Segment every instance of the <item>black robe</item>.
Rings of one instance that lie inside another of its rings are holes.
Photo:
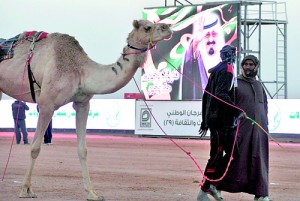
[[[269,143],[267,134],[249,120],[245,119],[246,120],[241,120],[239,128],[235,151],[233,156],[233,160],[224,179],[218,184],[218,189],[229,192],[244,192],[264,197],[268,195],[269,155]],[[261,83],[253,78],[254,79],[246,79],[240,75],[238,78],[238,86],[236,90],[236,106],[244,110],[248,116],[264,128],[268,133],[268,122],[267,115],[268,111],[266,94]]]

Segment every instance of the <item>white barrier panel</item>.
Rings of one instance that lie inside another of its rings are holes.
[[[129,99],[92,99],[90,102],[90,108],[88,120],[87,125],[87,129],[107,129],[134,130],[135,126],[135,100]],[[72,106],[72,102],[66,105],[61,107],[54,113],[53,120],[53,128],[70,129],[75,129],[75,111]],[[0,128],[14,128],[11,105],[15,100],[2,100],[0,103]],[[30,109],[26,113],[26,122],[27,128],[36,128],[37,121],[38,117],[38,113],[36,108],[36,104],[27,103]]]
[[[155,122],[143,101],[137,101],[136,108],[136,125],[135,134],[142,135],[165,135],[159,126],[170,136],[199,136],[198,133],[202,119],[201,107],[202,101],[148,101],[147,103],[151,111],[160,126]],[[269,111],[268,115],[269,121],[269,133],[295,134],[300,134],[300,99],[269,99]]]
[[[198,132],[199,130],[202,116],[201,111],[201,107],[202,101],[147,101],[147,105],[148,105],[153,117],[151,115],[147,107],[143,101],[136,101],[136,123],[135,134],[148,135],[165,135],[159,127],[160,126],[165,132],[167,135],[178,136],[199,136]],[[159,125],[157,125],[156,120]]]
[[[106,129],[135,130],[135,134],[150,135],[164,135],[164,134],[151,116],[144,102],[138,100],[135,107],[135,99],[92,99],[87,126],[88,129]],[[148,101],[149,106],[155,118],[164,131],[169,135],[180,136],[198,136],[198,132],[202,118],[201,113],[201,101]],[[300,99],[269,99],[269,133],[300,134]],[[67,104],[54,112],[53,123],[53,128],[75,129],[75,112],[71,104]],[[13,120],[12,116],[11,105],[14,100],[4,100],[0,101],[0,128],[13,128]],[[26,112],[27,117],[26,122],[28,128],[36,128],[38,114],[36,108],[36,104],[32,104],[28,103],[30,110]]]

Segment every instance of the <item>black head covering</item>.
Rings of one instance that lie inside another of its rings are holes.
[[[236,48],[234,46],[230,45],[225,45],[220,51],[220,56],[223,62],[226,62],[232,64],[235,62],[236,55],[235,50],[236,52]]]
[[[247,78],[255,78],[258,72],[257,70],[259,66],[259,61],[257,57],[253,55],[249,55],[245,56],[241,63],[241,64],[243,71],[243,76]],[[249,70],[251,69],[246,69],[243,67],[245,63],[247,60],[251,60],[254,63],[255,67],[256,68]]]
[[[259,67],[259,61],[257,57],[253,55],[249,55],[245,56],[241,63],[242,67],[246,61],[246,60],[250,60],[254,63],[256,67]]]

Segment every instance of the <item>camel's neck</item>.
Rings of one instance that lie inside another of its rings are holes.
[[[85,69],[84,77],[83,78],[82,83],[84,83],[82,87],[85,93],[92,94],[105,94],[112,93],[118,90],[123,87],[131,80],[138,68],[138,67],[142,66],[145,60],[146,56],[146,52],[142,52],[138,50],[126,46],[123,50],[124,55],[121,55],[117,62],[109,65],[102,65],[94,63]]]

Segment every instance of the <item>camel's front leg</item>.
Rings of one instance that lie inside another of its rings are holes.
[[[45,109],[41,108],[38,120],[37,127],[32,144],[31,145],[31,157],[29,165],[27,169],[23,183],[22,189],[19,195],[20,198],[35,198],[38,196],[32,191],[31,186],[31,180],[32,174],[36,159],[40,153],[42,141],[45,131],[53,115],[53,110],[49,109],[50,108]]]
[[[26,172],[22,187],[22,189],[19,195],[20,198],[37,198],[37,195],[34,193],[33,192],[31,188],[31,179],[33,168],[35,163],[35,159],[31,158],[30,163],[27,169],[27,172]]]
[[[84,183],[85,190],[86,190],[88,194],[87,196],[87,200],[100,201],[104,201],[104,197],[101,195],[97,195],[94,191],[91,183],[88,169],[87,164],[87,157],[86,136],[86,129],[87,121],[89,110],[90,107],[89,102],[83,103],[78,103],[74,102],[73,106],[76,111],[76,123],[77,143],[77,148],[78,154],[82,168],[82,172]]]

